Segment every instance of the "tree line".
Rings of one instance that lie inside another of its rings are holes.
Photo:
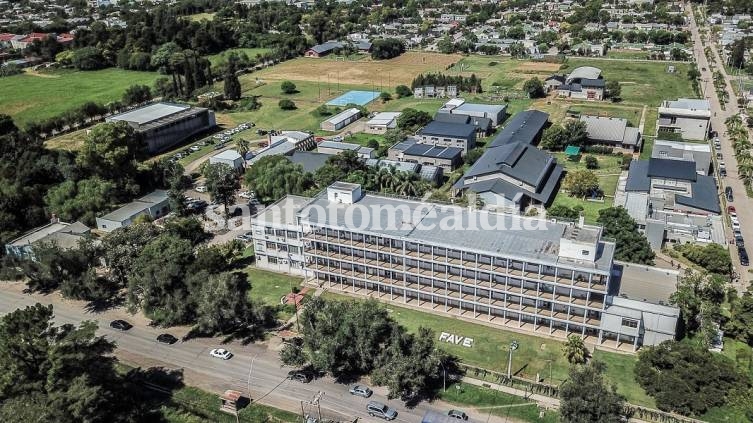
[[[411,84],[411,89],[426,86],[439,86],[456,85],[459,91],[478,93],[482,93],[481,80],[474,74],[468,77],[447,75],[440,73],[430,73],[425,75],[421,74],[417,75],[413,80]]]

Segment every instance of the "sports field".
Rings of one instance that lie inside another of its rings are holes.
[[[137,72],[111,68],[97,71],[76,71],[64,70],[41,73],[28,72],[23,74],[0,78],[0,112],[12,116],[18,126],[23,126],[32,121],[50,118],[89,101],[105,103],[121,99],[123,93],[130,85],[143,84],[151,87],[160,74],[153,72]]]
[[[279,80],[306,81],[328,83],[357,84],[393,87],[401,84],[409,85],[418,73],[444,72],[447,66],[460,60],[463,56],[457,55],[447,55],[431,53],[408,52],[398,57],[387,60],[373,60],[369,58],[364,58],[354,61],[346,61],[328,57],[320,58],[300,58],[287,61],[253,74],[259,78]]]

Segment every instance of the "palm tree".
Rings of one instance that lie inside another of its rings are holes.
[[[249,141],[243,138],[239,137],[236,140],[235,144],[237,148],[240,155],[245,158],[246,153],[249,151],[250,145]]]
[[[588,351],[582,338],[577,335],[569,335],[566,342],[563,346],[563,352],[567,361],[571,364],[580,364],[585,363],[588,356]]]

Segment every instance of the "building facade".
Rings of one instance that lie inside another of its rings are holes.
[[[322,122],[320,126],[322,130],[327,131],[338,131],[343,128],[356,121],[360,118],[360,113],[359,109],[355,108],[350,108],[339,113]]]
[[[658,110],[659,115],[657,124],[658,138],[661,138],[663,132],[680,134],[683,139],[692,140],[705,140],[709,130],[711,114],[711,109],[708,100],[690,99],[684,99],[682,98],[675,101],[664,101]]]
[[[453,147],[462,149],[464,155],[476,146],[476,127],[471,124],[460,124],[432,121],[417,133],[416,137],[419,144],[426,144],[443,147]]]
[[[359,185],[337,182],[312,199],[290,196],[270,207],[251,220],[258,267],[303,275],[309,283],[355,295],[514,328],[542,336],[562,338],[574,333],[592,343],[630,350],[636,349],[644,342],[636,328],[602,327],[606,313],[620,316],[620,309],[611,309],[607,301],[613,265],[614,243],[601,238],[601,228],[582,224],[566,224],[511,215],[484,212],[363,193]],[[366,217],[355,210],[374,210],[380,207],[392,207],[405,213],[400,224],[390,226],[386,220],[396,217],[379,212]],[[446,230],[436,225],[450,214],[456,214],[467,225],[464,229]],[[480,230],[469,223],[482,219],[501,230]],[[521,229],[527,225],[541,225],[537,230]]]

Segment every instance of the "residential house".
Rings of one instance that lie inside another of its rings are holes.
[[[584,115],[580,117],[580,121],[585,123],[589,142],[595,144],[619,148],[630,152],[639,151],[642,144],[642,139],[641,134],[638,128],[628,126],[628,121],[623,118],[604,117]]]

